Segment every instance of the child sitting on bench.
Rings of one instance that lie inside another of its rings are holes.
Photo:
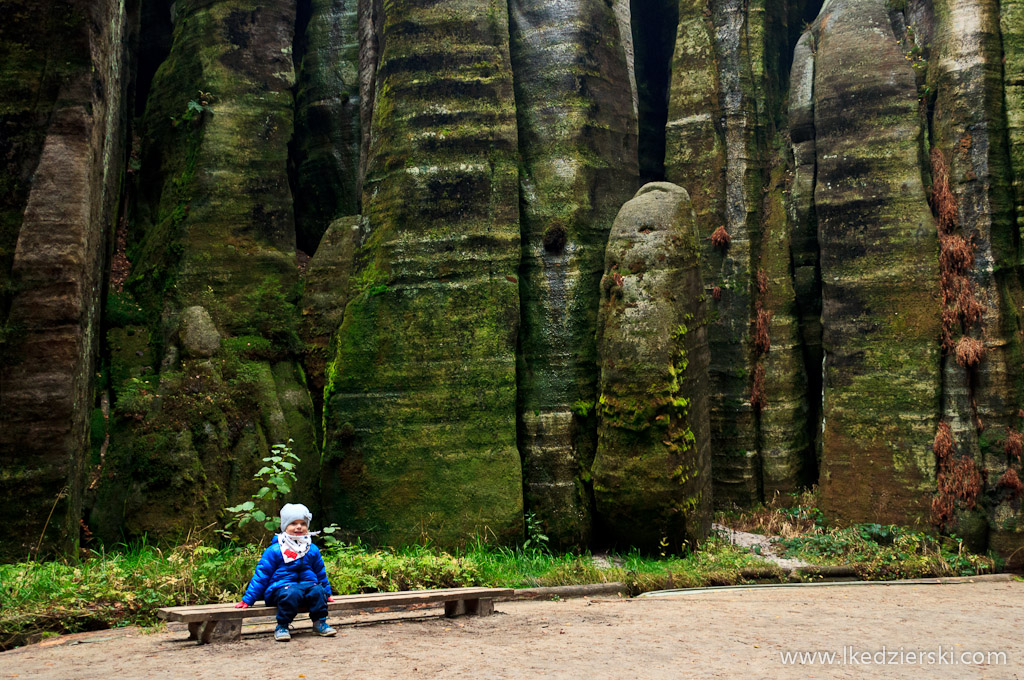
[[[268,605],[277,607],[277,625],[274,636],[276,641],[287,641],[291,639],[289,628],[300,608],[308,608],[314,631],[321,636],[335,636],[337,631],[327,624],[327,603],[332,602],[331,589],[319,549],[312,542],[309,527],[312,517],[310,511],[302,504],[286,504],[281,510],[281,532],[263,554],[241,602],[236,604],[235,608],[248,608],[262,597]]]

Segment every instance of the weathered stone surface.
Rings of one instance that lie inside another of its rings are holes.
[[[185,309],[181,316],[181,325],[179,333],[182,348],[188,356],[206,358],[213,356],[221,346],[221,337],[208,312],[204,307],[196,305]]]
[[[647,184],[620,210],[609,238],[602,288],[598,343],[601,366],[598,445],[592,473],[597,516],[605,540],[655,550],[666,539],[671,550],[680,550],[683,543],[694,545],[708,534],[711,518],[710,439],[708,428],[707,366],[709,361],[703,288],[698,263],[698,249],[691,205],[685,190],[668,182]]]
[[[789,85],[788,70],[792,49],[790,41],[796,42],[792,24],[800,25],[804,2],[785,3],[752,3],[749,7],[747,38],[751,77],[752,98],[756,116],[752,133],[758,157],[764,159],[762,198],[754,277],[753,345],[757,363],[750,395],[755,408],[761,475],[760,500],[769,501],[777,494],[794,492],[817,481],[813,446],[816,415],[811,405],[820,403],[820,384],[808,385],[808,365],[820,375],[820,363],[806,363],[802,304],[798,303],[794,275],[794,213],[788,197],[795,178],[788,147],[786,93]]]
[[[5,514],[24,520],[3,527],[0,558],[25,558],[34,548],[74,550],[78,540],[98,341],[101,280],[109,227],[115,220],[122,172],[125,117],[122,106],[130,68],[125,45],[130,28],[124,2],[109,0],[101,2],[5,2],[0,40],[0,124],[3,128],[0,217],[0,499]]]
[[[517,539],[522,533],[522,478],[515,431],[515,349],[519,315],[517,273],[519,250],[517,140],[506,6],[465,0],[437,3],[400,0],[385,4],[368,166],[362,199],[369,230],[359,254],[353,299],[348,303],[325,395],[326,446],[322,481],[328,518],[367,538],[399,544],[430,539],[441,545],[455,545],[481,535],[502,543]]]
[[[795,290],[789,274],[790,246],[786,222],[798,216],[766,195],[767,160],[770,156],[781,174],[783,140],[775,131],[785,124],[785,75],[780,73],[789,63],[790,23],[799,23],[808,2],[778,3],[694,0],[680,3],[666,134],[666,178],[687,188],[693,200],[702,247],[702,271],[712,307],[708,330],[711,347],[711,424],[716,504],[748,506],[763,500],[765,493],[798,486],[808,451],[807,419],[814,417],[806,379],[804,347],[821,331],[809,323],[819,316],[816,247],[806,254],[800,250],[816,240],[812,224],[811,234],[795,235],[792,250],[797,276]],[[772,314],[773,331],[787,335],[776,355],[761,359],[753,334],[759,312]],[[770,293],[772,310],[764,306],[767,294],[753,288],[760,269],[771,269],[779,288]],[[765,389],[771,390],[777,410],[761,419]],[[771,185],[781,194],[785,183],[781,175]],[[769,229],[775,241],[765,241]]]
[[[796,297],[790,272],[791,226],[788,220],[785,202],[785,166],[780,163],[773,169],[769,191],[765,194],[758,289],[758,300],[762,306],[755,311],[755,329],[760,324],[766,324],[768,348],[759,359],[764,371],[762,400],[758,422],[763,500],[768,501],[777,493],[792,493],[814,482],[809,473],[815,470],[811,463],[813,454],[809,405],[810,397],[805,370]]]
[[[999,4],[1002,52],[1003,80],[1008,141],[1017,233],[1024,234],[1024,3],[1019,0],[1002,0]],[[1022,509],[1017,498],[1017,507],[1005,502],[997,503],[992,522],[994,529],[991,536],[991,547],[1004,555],[1015,555],[1010,566],[1017,568],[1024,564],[1024,551],[1019,550],[1024,520],[1021,516]],[[1012,307],[1018,315],[1023,306],[1019,302]],[[1020,357],[1015,357],[1014,369],[1023,362]],[[1018,334],[1012,334],[1013,341],[1020,342]],[[1016,429],[1020,431],[1024,425],[1018,420]]]
[[[621,85],[628,80],[628,65],[615,14],[604,0],[579,0],[554,5],[542,0],[513,0],[510,4],[511,57],[514,76],[522,173],[520,193],[522,244],[519,291],[522,308],[518,378],[518,441],[523,463],[525,505],[542,520],[546,535],[557,545],[585,545],[590,529],[590,491],[585,481],[594,455],[597,424],[592,412],[597,395],[597,366],[594,339],[605,246],[616,213],[637,187],[637,130],[630,92]]]
[[[817,163],[814,200],[821,254],[823,344],[825,352],[821,486],[823,511],[841,521],[870,521],[926,525],[935,462],[929,447],[937,424],[940,394],[937,248],[935,227],[925,198],[920,169],[922,133],[914,73],[898,44],[884,0],[829,0],[811,28],[816,47],[814,70],[814,117]]]
[[[1024,2],[1020,0],[1000,0],[999,5],[999,17],[1002,40],[1004,91],[1010,157],[1012,170],[1018,233],[1024,233],[1024,188]]]
[[[333,336],[340,326],[352,288],[351,281],[356,265],[356,253],[362,241],[364,226],[362,216],[341,217],[332,222],[321,239],[316,252],[307,265],[301,307],[303,322],[300,331],[305,347],[304,366],[313,402],[319,410],[315,422],[321,422],[323,397],[326,378],[326,367],[333,354],[330,344]]]
[[[624,53],[630,86],[634,113],[634,117],[638,116],[638,91],[635,72],[635,52],[632,31],[630,0],[614,0],[613,4],[615,16],[618,23],[618,33]]]
[[[296,282],[294,220],[287,172],[288,143],[292,133],[294,71],[291,56],[295,18],[295,3],[278,0],[255,8],[239,0],[196,1],[176,3],[173,50],[155,75],[146,108],[137,229],[132,236],[133,268],[128,288],[148,307],[161,308],[165,292],[179,309],[213,295],[218,305],[205,304],[218,326],[232,333],[248,323],[240,298],[269,281],[285,288]]]
[[[751,289],[757,248],[762,181],[759,148],[760,121],[753,69],[758,66],[764,46],[756,41],[763,31],[763,3],[754,2],[747,8],[742,0],[717,0],[711,3],[718,73],[720,114],[724,120],[724,155],[723,226],[732,238],[728,247],[715,249],[710,241],[706,241],[706,261],[710,264],[704,279],[723,289],[721,299],[713,306],[718,316],[708,327],[712,355],[710,374],[713,386],[711,411],[716,477],[716,503],[749,506],[760,501],[761,475],[756,424],[751,401],[754,367],[750,324],[754,293]]]
[[[1006,151],[1002,51],[1000,47],[999,5],[991,0],[941,0],[935,3],[935,26],[928,82],[936,94],[932,124],[932,144],[947,159],[950,189],[956,204],[956,233],[974,245],[973,263],[967,275],[974,287],[974,296],[983,309],[979,323],[951,329],[954,342],[964,333],[983,341],[986,355],[976,367],[960,367],[952,353],[945,356],[944,417],[951,426],[961,454],[972,457],[979,468],[986,469],[993,504],[998,504],[999,491],[992,487],[1014,461],[1009,458],[1002,445],[1009,431],[1019,424],[1017,413],[1021,400],[1021,364],[1020,311],[1024,299],[1018,274],[1019,240],[1014,213],[1010,158]],[[984,547],[987,533],[983,524],[974,544]],[[1024,545],[1024,534],[1017,534],[1016,541]]]
[[[152,341],[137,377],[111,383],[114,404],[110,443],[92,515],[97,533],[105,538],[145,533],[156,539],[216,521],[223,508],[255,491],[251,477],[271,445],[293,440],[292,448],[312,470],[300,481],[313,490],[319,459],[312,407],[293,393],[305,388],[296,360],[299,353],[295,236],[288,168],[295,80],[291,53],[296,19],[295,3],[284,0],[253,5],[239,0],[178,1],[173,9],[174,33],[170,54],[157,71],[149,91],[143,123],[135,230],[129,234],[128,255],[133,267],[124,296],[138,301]],[[182,309],[203,306],[224,340],[211,357],[212,341],[190,351],[187,331],[176,339]],[[112,365],[111,374],[130,373]]]
[[[377,71],[380,59],[383,16],[382,4],[383,0],[357,0],[359,43],[359,65],[360,125],[361,136],[357,192],[361,198],[362,192],[362,184],[365,178],[370,145],[370,136],[377,86]]]
[[[823,384],[821,367],[823,360],[821,314],[821,287],[817,219],[814,198],[817,156],[815,140],[814,113],[814,35],[807,31],[799,39],[795,47],[789,89],[789,128],[794,167],[787,210],[791,224],[791,255],[794,292],[806,369],[808,389],[808,417],[811,421],[816,463],[820,458],[820,413]]]
[[[310,18],[304,35],[302,59],[297,81],[295,135],[295,217],[297,242],[300,249],[312,253],[329,224],[337,217],[358,214],[358,188],[360,145],[359,46],[357,0],[312,0]]]
[[[720,116],[720,92],[713,27],[705,0],[694,0],[679,3],[679,20],[673,57],[666,138],[665,177],[689,191],[696,217],[696,229],[702,244],[710,244],[710,235],[725,222],[725,142],[717,122]],[[729,268],[722,250],[702,246],[701,268],[707,296],[716,287],[721,288],[721,299],[709,301],[709,343],[727,343],[714,353],[714,365],[710,368],[712,433],[717,502],[726,502],[756,493],[757,483],[746,474],[748,458],[756,454],[754,447],[734,446],[741,423],[737,423],[733,411],[741,406],[742,397],[727,398],[725,384],[731,379],[723,373],[744,368],[747,363],[744,359],[734,368],[729,368],[737,356],[728,347],[729,340],[720,306],[732,307],[739,303],[728,301],[733,292],[721,277]],[[734,391],[742,393],[749,381],[741,380]],[[748,323],[749,311],[744,311],[743,328]]]
[[[688,189],[695,212],[699,237],[709,236],[723,221],[724,143],[715,124],[718,115],[719,93],[712,28],[705,13],[705,2],[701,0],[681,3],[672,64],[672,77],[666,133],[665,171],[668,180]]]

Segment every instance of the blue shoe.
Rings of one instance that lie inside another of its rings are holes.
[[[290,633],[287,627],[278,625],[274,632],[274,637],[275,641],[290,641],[291,637]]]
[[[334,636],[338,633],[334,628],[327,624],[326,619],[313,622],[313,631],[320,636]]]

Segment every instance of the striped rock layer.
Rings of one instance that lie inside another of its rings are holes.
[[[934,4],[934,24],[928,82],[935,95],[931,137],[933,154],[939,153],[948,169],[949,186],[956,213],[952,233],[973,245],[973,262],[965,275],[973,285],[972,295],[982,309],[977,323],[956,324],[951,333],[953,343],[965,335],[980,342],[985,355],[976,366],[964,366],[953,350],[945,356],[943,418],[951,427],[961,455],[971,458],[991,483],[981,508],[964,508],[956,533],[969,537],[976,548],[984,549],[989,528],[983,518],[984,511],[991,515],[991,540],[1007,553],[1024,544],[1019,506],[995,485],[1009,468],[1019,468],[1019,462],[1004,449],[1008,433],[1019,431],[1024,420],[1018,416],[1024,369],[1019,329],[1024,298],[1018,269],[1020,237],[1016,220],[1011,157],[1005,144],[1013,78],[1008,78],[1004,89],[999,3],[982,0],[944,0]]]
[[[0,507],[19,522],[5,529],[0,559],[26,559],[37,549],[77,551],[90,445],[90,416],[99,342],[102,280],[110,228],[117,218],[119,186],[124,166],[125,103],[131,59],[126,47],[132,29],[124,3],[111,0],[102,2],[5,2],[0,41],[1,150],[0,256]]]
[[[595,337],[600,281],[609,231],[620,206],[632,196],[637,184],[637,125],[628,78],[626,51],[616,16],[604,0],[583,0],[555,4],[539,0],[514,0],[510,4],[511,53],[522,164],[520,183],[522,252],[518,278],[522,315],[518,377],[518,439],[523,465],[526,511],[536,513],[550,539],[561,545],[586,545],[590,531],[590,491],[587,483],[596,440],[597,363]]]
[[[821,474],[822,507],[838,520],[926,524],[934,461],[929,448],[937,423],[941,378],[938,346],[938,273],[936,233],[922,183],[919,163],[923,133],[914,74],[893,33],[885,1],[860,2],[828,1],[811,29],[814,50],[799,56],[813,59],[813,108],[815,159],[814,202],[821,260],[823,348],[825,353]],[[796,63],[793,68],[808,72],[809,65]]]
[[[384,4],[363,204],[368,229],[359,254],[353,294],[337,337],[337,352],[327,375],[323,483],[327,513],[350,531],[387,542],[408,543],[427,539],[451,546],[478,537],[505,542],[522,534],[522,466],[516,445],[516,342],[519,319],[518,274],[520,239],[516,113],[510,62],[508,14],[504,5],[458,0],[439,4],[401,0]]]

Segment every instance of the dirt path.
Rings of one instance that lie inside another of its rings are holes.
[[[83,680],[125,678],[295,679],[300,678],[429,678],[448,677],[592,680],[604,678],[956,678],[1024,678],[1024,581],[982,582],[957,585],[885,585],[725,590],[672,597],[628,600],[608,599],[498,603],[495,617],[446,619],[429,610],[405,615],[356,615],[334,621],[341,633],[337,639],[314,638],[303,621],[290,644],[276,643],[265,633],[247,632],[242,642],[201,647],[185,642],[182,630],[145,634],[138,630],[104,631],[0,654],[0,678],[75,678]],[[841,653],[844,646],[863,652],[924,650],[941,652],[945,661],[964,652],[1006,652],[1005,662],[986,665],[945,664],[786,666],[779,653],[822,650]]]

